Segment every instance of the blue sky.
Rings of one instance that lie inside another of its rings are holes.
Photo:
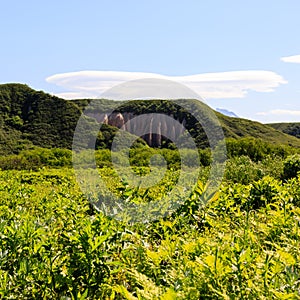
[[[0,83],[15,82],[25,83],[38,90],[42,90],[68,98],[76,97],[95,96],[93,90],[88,88],[95,82],[104,88],[109,83],[113,84],[150,73],[163,75],[192,87],[203,97],[210,106],[224,108],[233,111],[239,116],[263,122],[290,121],[300,121],[300,19],[300,0],[275,1],[252,1],[214,0],[210,1],[190,0],[185,1],[153,0],[149,1],[121,0],[104,1],[100,0],[39,1],[35,0],[19,1],[1,1],[0,20],[1,45],[0,49]]]

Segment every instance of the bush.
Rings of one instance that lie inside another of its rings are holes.
[[[289,179],[297,176],[297,175],[300,170],[300,155],[298,154],[294,154],[296,155],[288,156],[284,162],[283,175],[283,179]]]
[[[291,154],[295,153],[297,150],[285,145],[277,145],[264,141],[260,139],[249,137],[237,139],[226,139],[227,154],[229,158],[244,155],[249,157],[252,161],[256,162],[261,161],[268,156],[278,156],[284,158]]]
[[[230,181],[236,183],[248,184],[254,181],[256,181],[260,179],[265,175],[264,171],[259,165],[255,163],[247,156],[242,156],[238,157],[234,157],[230,159],[226,162],[226,167],[224,175],[225,180]]]
[[[242,208],[251,209],[258,209],[262,207],[266,207],[267,204],[272,203],[276,201],[280,191],[280,186],[277,181],[274,178],[267,176],[262,179],[256,182],[253,182],[250,186],[250,194],[246,202],[242,207]]]
[[[14,169],[19,170],[26,169],[37,170],[41,167],[46,166],[54,167],[55,168],[59,167],[72,166],[72,160],[71,158],[72,154],[71,150],[55,148],[54,149],[38,148],[34,149],[21,151],[19,154],[15,154],[6,156],[2,156],[0,159],[0,168],[4,170]]]

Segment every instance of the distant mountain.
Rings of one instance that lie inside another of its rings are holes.
[[[216,108],[216,111],[221,113],[226,116],[233,117],[238,117],[235,113],[226,109],[218,108]]]
[[[12,153],[16,153],[25,148],[36,146],[51,148],[55,147],[71,149],[75,129],[83,110],[91,100],[87,99],[70,101],[59,98],[40,91],[33,90],[26,85],[18,84],[1,84],[0,89],[0,155]],[[94,136],[95,129],[99,121],[98,117],[104,120],[106,125],[101,128],[96,145],[101,148],[109,148],[116,132],[116,127],[120,127],[133,117],[142,114],[160,113],[169,115],[187,128],[199,147],[207,147],[208,143],[204,130],[196,121],[194,117],[180,106],[180,101],[149,100],[118,102],[103,99],[99,101],[104,111],[117,106],[119,110],[108,116],[99,114],[95,115],[98,108],[91,108],[86,113],[84,128],[86,135]],[[275,129],[270,126],[244,119],[227,117],[223,114],[216,112],[226,137],[234,138],[249,137],[260,138],[267,142],[289,145],[300,148],[300,140]],[[168,147],[168,141],[161,135],[151,132],[143,137],[144,141],[139,140],[142,144],[146,142],[151,146],[159,146]],[[152,126],[158,126],[156,132],[163,128],[174,135],[178,134],[180,129],[176,127],[169,128],[159,119],[156,123],[151,118],[144,121]],[[190,100],[189,112],[201,111],[206,118],[205,110],[210,108],[197,100]]]

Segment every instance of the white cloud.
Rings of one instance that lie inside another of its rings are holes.
[[[292,56],[283,57],[280,59],[284,62],[293,63],[300,63],[300,55],[294,55]]]
[[[268,115],[286,116],[300,116],[300,110],[292,110],[278,109],[274,109],[276,110],[272,110],[265,112],[258,112],[257,115],[267,116]]]
[[[56,95],[67,99],[84,98],[99,98],[103,92],[117,85],[128,81],[140,79],[148,79],[152,78],[169,80],[184,84],[203,97],[207,99],[242,98],[246,96],[249,91],[262,92],[273,92],[275,88],[282,84],[287,83],[282,76],[274,72],[261,70],[247,70],[243,71],[237,71],[213,73],[205,73],[186,76],[165,76],[160,74],[136,72],[102,71],[83,71],[57,74],[46,78],[47,82],[60,86],[68,91]]]

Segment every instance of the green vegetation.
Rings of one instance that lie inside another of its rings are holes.
[[[0,89],[0,155],[16,154],[25,149],[29,149],[34,146],[41,147],[71,149],[74,131],[81,113],[91,100],[85,99],[81,100],[67,101],[40,91],[36,91],[25,85],[17,84],[1,84]],[[95,107],[89,108],[88,113],[111,110],[117,104],[119,112],[137,114],[156,112],[170,115],[180,122],[185,122],[187,128],[199,147],[205,148],[209,145],[204,130],[191,114],[179,105],[184,102],[189,112],[198,112],[203,122],[210,122],[207,118],[209,108],[204,104],[192,99],[188,104],[185,100],[169,101],[156,100],[119,102],[103,99],[98,101]],[[238,139],[242,137],[249,137],[258,138],[277,145],[282,144],[300,148],[300,140],[275,129],[268,125],[237,118],[230,118],[216,112],[227,138]],[[117,129],[110,126],[103,126],[99,134],[96,145],[97,148],[109,148]],[[85,134],[92,137],[98,126],[96,121],[91,117],[85,117]],[[174,148],[171,142],[166,140],[162,142],[164,148]],[[93,147],[91,143],[82,147]],[[212,128],[217,124],[209,123]]]
[[[37,146],[44,147],[70,148],[72,142],[74,129],[81,112],[79,108],[72,101],[68,101],[40,92],[34,90],[25,85],[15,84],[5,84],[0,86],[0,135],[3,136],[2,144],[5,144],[0,149],[0,154],[15,153],[33,144]],[[8,143],[8,146],[4,146]]]
[[[292,136],[294,136],[298,138],[300,138],[300,123],[273,123],[268,125],[275,129],[279,131],[281,131]]]
[[[265,141],[273,143],[279,145],[288,145],[296,147],[300,147],[298,145],[299,140],[295,139],[295,137],[286,134],[271,127],[272,126],[262,124],[258,122],[250,121],[246,119],[236,118],[230,118],[225,116],[221,114],[218,114],[218,118],[219,118],[223,128],[225,136],[237,139],[241,137],[252,137],[262,139]]]
[[[226,144],[227,152],[228,157],[233,157],[246,155],[252,160],[256,162],[260,161],[264,159],[268,156],[286,157],[291,154],[298,152],[298,150],[289,146],[281,144],[277,145],[266,141],[261,139],[256,139],[246,137],[248,138],[242,138],[237,140],[231,138],[226,140]]]
[[[245,166],[246,162],[243,157],[252,163],[262,163],[269,160],[278,160],[282,161],[289,156],[299,154],[300,150],[289,146],[272,144],[259,139],[247,138],[236,139],[227,139],[227,157],[239,165],[238,160],[242,159],[241,166]],[[31,146],[31,149],[23,150],[18,154],[7,155],[0,157],[0,169],[4,170],[15,169],[20,170],[24,169],[31,170],[37,170],[42,167],[72,167],[72,150],[56,148],[50,149]],[[180,155],[177,150],[165,149],[156,149],[148,147],[142,139],[138,139],[133,145],[129,152],[129,157],[130,165],[139,167],[144,166],[149,166],[150,160],[154,155],[159,155],[163,157],[167,163],[168,168],[179,169],[181,166],[180,159]],[[111,153],[109,149],[100,149],[95,151],[91,150],[81,151],[79,155],[83,165],[93,168],[94,162],[90,161],[90,152],[94,153],[96,161],[98,167],[112,166]],[[211,163],[211,151],[208,149],[198,149],[200,164],[204,167],[208,167]],[[197,158],[197,153],[190,149],[181,149],[182,155],[187,166],[192,166]],[[108,139],[104,140],[109,144],[113,143],[110,137],[114,135],[116,131],[116,127],[106,126],[110,131],[107,135]],[[115,153],[116,160],[120,162],[124,159],[124,151]],[[102,143],[104,139],[99,138],[99,142]],[[282,175],[286,178],[290,178],[292,176]],[[128,132],[125,136],[131,136]],[[273,165],[274,169],[276,169],[276,165]],[[293,177],[297,173],[292,173]],[[247,172],[247,166],[244,171]],[[268,172],[271,171],[269,167]]]
[[[128,132],[124,131],[121,138],[117,136],[116,135],[118,131],[118,128],[109,125],[103,124],[100,131],[99,131],[95,146],[97,150],[98,149],[111,149],[112,147],[113,142],[114,142],[118,145],[123,144],[121,143],[127,144],[126,140],[131,141],[131,138],[134,137],[133,135]],[[139,138],[136,137],[136,140],[132,146],[132,148],[139,148],[147,145],[145,141],[143,139]]]
[[[70,167],[72,166],[72,154],[71,150],[55,148],[54,149],[40,148],[35,147],[35,148],[28,150],[23,150],[18,154],[14,154],[0,157],[0,169],[5,170],[13,169],[18,170],[37,170],[45,166],[58,168],[59,167],[67,166]]]
[[[300,246],[299,242],[300,202],[300,140],[276,130],[267,125],[217,114],[225,131],[228,157],[222,183],[216,193],[206,193],[212,160],[203,129],[190,114],[181,108],[180,101],[172,102],[158,100],[122,102],[118,111],[138,114],[156,112],[167,113],[185,124],[199,147],[200,170],[197,184],[181,206],[162,219],[141,224],[118,221],[97,211],[88,199],[91,195],[84,195],[79,187],[80,179],[75,177],[72,158],[87,172],[97,171],[106,184],[105,190],[97,190],[100,202],[110,191],[125,202],[157,204],[158,200],[175,190],[179,199],[184,193],[176,188],[181,173],[189,177],[198,153],[188,148],[178,150],[171,141],[165,140],[161,148],[151,148],[141,139],[136,139],[129,151],[129,162],[132,171],[141,176],[153,173],[164,166],[166,170],[162,179],[154,186],[131,186],[126,174],[119,175],[112,162],[111,149],[112,141],[120,142],[132,141],[135,137],[128,133],[118,137],[116,127],[104,125],[98,134],[94,151],[93,138],[98,124],[91,118],[85,117],[83,127],[90,143],[86,150],[71,152],[73,135],[79,116],[90,100],[67,101],[31,89],[25,85],[7,84],[0,87],[0,299],[108,299],[162,299],[300,299]],[[123,164],[127,158],[126,150],[114,149],[114,163]],[[190,102],[189,111],[202,111],[204,119],[207,107],[195,100]],[[111,109],[112,102],[102,99],[100,104],[103,109]],[[99,108],[90,108],[90,113]]]
[[[289,179],[297,176],[298,172],[300,172],[300,156],[299,154],[295,154],[295,155],[290,156],[284,161],[283,178],[285,179]]]
[[[204,188],[200,180],[195,191],[181,208],[170,216],[152,223],[131,225],[116,221],[94,211],[78,188],[71,169],[42,169],[36,172],[20,171],[0,171],[0,195],[1,199],[0,220],[0,297],[4,299],[276,299],[299,299],[299,263],[300,177],[295,177],[283,182],[279,179],[261,174],[261,179],[245,184],[227,178],[216,195],[208,199],[208,205],[201,208],[199,200]],[[108,187],[122,193],[124,197],[134,199],[138,195],[136,190],[115,179],[110,168],[105,167],[99,171],[107,178]],[[143,197],[148,200],[155,199],[164,186],[169,184],[169,179]],[[234,167],[240,166],[242,159],[249,174],[248,166],[251,162],[241,158]],[[176,177],[178,173],[171,170],[167,178]],[[270,160],[263,169],[264,173],[272,165]]]
[[[70,150],[35,148],[1,158],[0,185],[0,298],[7,299],[214,299],[299,299],[300,266],[299,237],[300,203],[300,159],[296,149],[286,146],[276,147],[272,144],[248,138],[228,141],[228,159],[222,185],[217,194],[208,196],[206,206],[200,205],[210,168],[210,151],[199,150],[202,165],[197,186],[194,191],[179,209],[166,217],[151,223],[133,224],[117,221],[96,211],[79,188],[73,173]],[[156,201],[175,187],[182,168],[177,150],[153,149],[143,145],[131,149],[130,160],[134,172],[141,175],[150,173],[149,161],[153,155],[161,154],[167,162],[168,170],[163,179],[155,186],[146,188],[132,187],[112,169],[109,148],[95,151],[97,167],[109,190],[125,200],[137,203]],[[84,167],[89,166],[89,154],[87,150],[79,153]],[[182,154],[191,157],[190,149],[185,149]],[[154,165],[160,166],[160,160],[154,160]],[[116,152],[117,158],[123,159],[121,153]]]

